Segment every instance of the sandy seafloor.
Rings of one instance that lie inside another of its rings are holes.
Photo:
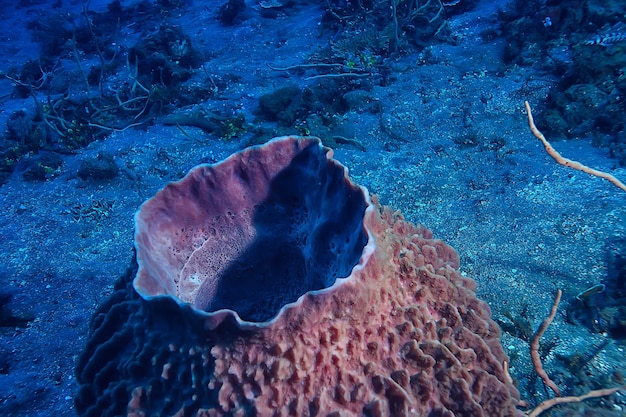
[[[562,306],[543,339],[552,346],[544,360],[546,370],[566,394],[581,394],[588,386],[599,388],[616,373],[626,373],[625,345],[565,321],[565,306],[580,292],[604,280],[606,273],[606,253],[613,239],[626,237],[626,194],[606,181],[556,165],[529,131],[523,106],[524,99],[539,108],[555,80],[530,68],[506,68],[501,64],[502,38],[486,43],[478,36],[481,30],[499,25],[495,18],[498,2],[482,1],[473,11],[454,17],[449,23],[459,42],[455,45],[434,42],[427,50],[399,57],[392,64],[396,79],[386,87],[375,87],[370,95],[381,103],[382,113],[348,112],[344,120],[367,151],[348,146],[336,148],[334,156],[349,168],[351,177],[411,221],[425,225],[460,253],[462,272],[478,281],[478,296],[487,302],[500,323],[516,317],[536,328],[548,312],[557,289],[564,291]],[[157,121],[146,131],[125,130],[65,158],[60,174],[44,182],[26,182],[16,175],[0,188],[0,234],[1,238],[0,287],[14,297],[4,309],[30,320],[26,326],[0,329],[0,416],[73,416],[74,366],[84,346],[92,313],[111,291],[114,282],[130,264],[133,254],[133,216],[139,205],[169,181],[180,179],[195,164],[217,161],[242,148],[241,141],[223,141],[192,128],[187,128],[198,140],[192,140],[175,127],[167,127]],[[208,108],[235,107],[251,117],[259,96],[285,84],[307,85],[318,81],[271,70],[266,64],[284,66],[302,64],[308,53],[328,40],[318,37],[319,10],[314,6],[299,6],[273,19],[261,18],[250,1],[245,23],[229,27],[218,25],[207,5],[197,2],[176,20],[199,48],[210,49],[213,57],[205,66],[216,77],[228,73],[242,75],[218,98],[206,102]],[[510,374],[518,380],[522,398],[534,404],[550,396],[534,375],[528,353],[528,342],[505,332],[502,343],[511,356]],[[553,143],[562,154],[626,180],[626,170],[608,157],[606,151],[592,147],[588,138]],[[19,17],[5,4],[3,27],[9,19],[14,30],[3,38],[0,63],[14,64],[37,54]],[[98,183],[79,179],[76,174],[81,161],[103,151],[113,154],[122,174],[110,182]],[[614,395],[608,400],[594,400],[574,406],[577,415],[626,415],[626,395]],[[0,80],[2,124],[13,110],[33,105],[27,100],[9,99],[10,82]],[[468,122],[481,138],[480,145],[463,149],[452,140],[463,134]],[[581,368],[572,371],[560,358],[571,357],[577,351],[586,358]],[[401,140],[381,131],[381,119]],[[500,148],[488,145],[494,141],[504,142]],[[92,1],[91,8],[104,7]]]

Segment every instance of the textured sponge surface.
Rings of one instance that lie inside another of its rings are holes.
[[[508,378],[503,363],[507,358],[500,344],[498,325],[491,319],[488,306],[475,297],[475,283],[459,274],[457,253],[425,229],[413,226],[388,208],[377,207],[364,218],[376,244],[375,249],[362,268],[354,270],[347,282],[320,293],[309,293],[297,307],[285,310],[271,323],[253,330],[223,325],[207,332],[203,318],[188,305],[179,305],[171,298],[143,300],[130,287],[118,286],[113,296],[96,314],[87,346],[77,365],[77,377],[80,387],[75,403],[79,415],[86,417],[133,416],[218,416],[395,417],[424,416],[517,417],[518,393]]]
[[[310,139],[286,138],[236,155],[219,166],[202,166],[179,183],[168,187],[142,208],[138,216],[137,271],[130,269],[128,277],[136,276],[133,286],[124,279],[92,319],[90,337],[75,369],[80,388],[74,404],[80,417],[132,416],[263,417],[291,416],[314,417],[407,417],[411,416],[518,417],[518,393],[507,374],[498,325],[492,320],[489,307],[475,296],[475,282],[461,275],[457,253],[428,230],[405,221],[401,215],[367,198],[367,192],[351,183],[318,143]],[[217,268],[215,284],[192,293],[183,281],[209,265]],[[235,307],[247,320],[271,320],[252,323],[242,322],[232,310],[200,311],[198,305],[210,308]],[[205,190],[218,189],[222,181],[232,181],[230,191],[219,198]],[[171,270],[184,272],[177,281],[163,274]],[[275,309],[296,297],[298,301],[276,313]],[[210,246],[217,261],[203,253]],[[195,175],[201,180],[182,184]],[[191,303],[180,302],[191,294]],[[246,163],[231,164],[241,157]],[[198,221],[207,216],[209,224]]]

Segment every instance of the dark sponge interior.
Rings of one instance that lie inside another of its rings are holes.
[[[255,238],[239,256],[232,261],[219,277],[217,290],[206,310],[210,312],[222,309],[235,310],[244,321],[264,322],[275,316],[285,304],[294,302],[306,292],[326,288],[333,285],[337,279],[349,276],[353,267],[358,263],[363,249],[367,242],[367,235],[363,226],[363,218],[368,204],[364,191],[347,180],[342,166],[327,159],[325,150],[314,142],[296,155],[288,166],[279,172],[271,182],[269,194],[265,200],[256,205],[253,215],[253,223],[256,233]]]

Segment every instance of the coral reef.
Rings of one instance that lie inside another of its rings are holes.
[[[20,160],[42,151],[64,154],[80,149],[96,140],[104,140],[110,133],[151,124],[156,116],[172,113],[172,104],[179,106],[200,101],[207,97],[207,91],[196,86],[193,92],[184,85],[203,61],[202,55],[192,46],[190,37],[181,28],[164,18],[167,12],[178,9],[183,5],[176,2],[165,2],[158,7],[146,2],[123,7],[120,1],[112,1],[105,10],[91,11],[86,7],[80,12],[56,12],[35,18],[29,25],[33,37],[41,46],[40,57],[0,72],[0,78],[11,81],[13,88],[12,96],[32,99],[30,107],[14,111],[7,121],[7,134],[0,136],[0,182],[9,177],[18,166]],[[122,27],[147,31],[134,45],[121,38]],[[44,175],[37,173],[36,179],[45,179]]]
[[[626,64],[626,55],[624,48],[626,25],[623,19],[626,9],[624,2],[593,0],[571,0],[561,1],[550,0],[546,1],[516,1],[511,3],[508,8],[500,13],[501,29],[507,40],[503,58],[506,64],[537,66],[543,71],[556,77],[557,83],[550,91],[546,110],[538,119],[543,129],[552,137],[572,138],[590,136],[596,146],[607,148],[610,154],[617,159],[621,165],[626,165],[626,143],[624,133],[626,122],[623,110],[626,85],[623,69]]]
[[[219,164],[198,166],[179,182],[171,184],[143,205],[136,217],[137,260],[93,318],[90,337],[76,369],[81,388],[74,402],[80,416],[146,415],[255,416],[392,416],[415,415],[444,416],[515,416],[518,394],[505,370],[506,357],[500,344],[500,331],[486,304],[475,297],[475,282],[459,274],[457,253],[425,229],[406,222],[401,215],[370,200],[367,190],[350,182],[346,170],[317,139],[288,137],[242,151]]]

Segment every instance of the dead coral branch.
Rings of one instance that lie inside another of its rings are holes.
[[[560,164],[570,168],[578,170],[605,179],[609,181],[624,191],[626,191],[626,185],[612,175],[586,166],[580,163],[561,156],[551,145],[540,131],[536,128],[528,101],[525,101],[525,105],[527,112],[529,125],[534,136],[540,140],[544,146],[548,154]]]

